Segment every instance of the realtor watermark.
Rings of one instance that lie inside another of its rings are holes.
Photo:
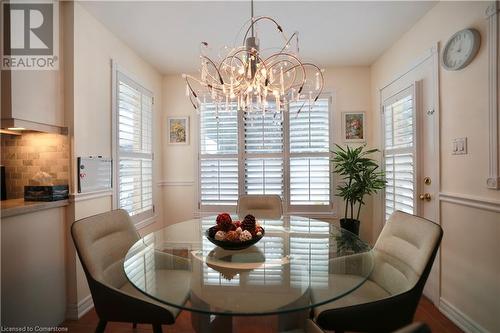
[[[48,327],[46,326],[41,326],[35,325],[37,326],[1,326],[0,331],[1,332],[67,332],[69,331],[67,327],[53,326]]]
[[[8,2],[2,2],[1,11],[2,22],[1,27],[2,38],[1,53],[1,67],[5,70],[57,70],[59,66],[59,5],[58,1],[43,0],[39,1],[31,1],[16,0]]]

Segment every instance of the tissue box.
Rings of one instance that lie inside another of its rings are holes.
[[[54,201],[68,199],[69,189],[68,185],[56,185],[52,186],[24,186],[24,199],[27,201]]]

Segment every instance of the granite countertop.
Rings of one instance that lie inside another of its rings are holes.
[[[47,209],[61,207],[65,206],[69,204],[69,200],[61,200],[48,202],[32,201],[26,201],[22,198],[17,199],[13,199],[5,200],[0,202],[0,208],[2,218],[34,212]]]

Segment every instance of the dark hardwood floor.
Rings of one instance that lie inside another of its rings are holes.
[[[427,298],[423,297],[420,302],[415,317],[415,321],[425,322],[429,325],[434,333],[464,333],[459,328],[442,314],[438,310]],[[277,326],[276,317],[272,316],[258,318],[258,320],[254,317],[247,318],[241,317],[235,320],[236,333],[267,333],[276,332]],[[73,333],[89,333],[94,332],[98,319],[94,310],[92,310],[77,321],[66,321],[60,326],[68,328],[68,332]],[[108,323],[105,333],[151,333],[152,329],[150,325],[139,325],[135,330],[130,323]],[[165,326],[163,328],[164,333],[192,333],[191,320],[190,313],[183,311],[177,319],[175,325]]]

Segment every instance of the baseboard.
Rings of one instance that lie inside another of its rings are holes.
[[[69,304],[67,305],[66,314],[66,319],[77,320],[79,319],[88,312],[94,307],[93,300],[91,296],[92,295],[89,295],[86,297],[77,304],[73,303],[74,304]]]
[[[488,333],[488,331],[477,323],[443,298],[440,298],[439,310],[449,319],[465,332],[470,333]]]

